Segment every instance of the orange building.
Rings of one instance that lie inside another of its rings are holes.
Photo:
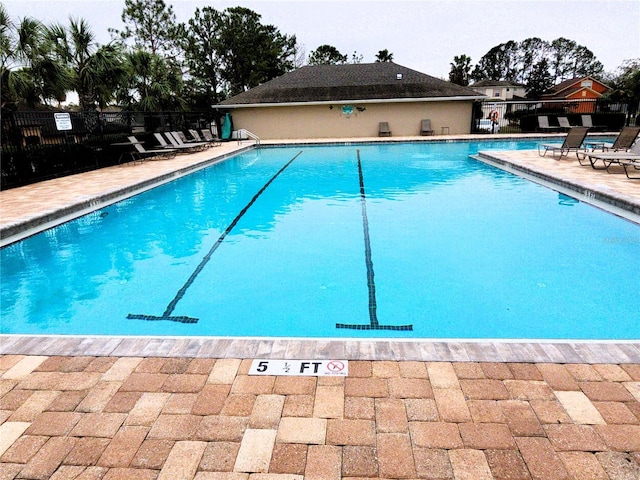
[[[539,98],[543,101],[548,100],[563,100],[568,101],[591,100],[595,100],[599,98],[610,89],[607,85],[590,76],[566,80],[555,86]],[[586,113],[593,112],[595,107],[594,102],[585,102],[584,106],[579,103],[570,105],[570,111],[574,113]]]

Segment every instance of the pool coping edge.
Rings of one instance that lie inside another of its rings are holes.
[[[28,219],[0,227],[0,248],[19,241],[48,229],[116,203],[164,184],[188,175],[223,161],[232,156],[254,149],[256,145],[247,145],[237,150],[205,159],[170,172],[154,176],[148,179],[90,197],[67,206],[46,212]]]
[[[469,156],[474,159],[521,177],[577,199],[613,214],[624,218],[640,225],[640,205],[627,197],[610,192],[595,189],[589,186],[576,181],[572,181],[556,177],[521,165],[515,164],[506,159],[500,157],[500,151],[479,151],[477,155]]]
[[[556,340],[528,341],[520,339],[491,340],[401,339],[360,339],[261,337],[160,337],[32,335],[2,334],[0,338],[0,355],[97,356],[142,357],[244,358],[289,359],[320,359],[412,361],[487,362],[514,363],[552,363],[619,364],[640,363],[640,341],[630,340]]]

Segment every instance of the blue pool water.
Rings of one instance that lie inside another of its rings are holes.
[[[640,227],[568,197],[468,158],[480,149],[534,149],[536,143],[474,142],[266,148],[254,150],[6,247],[1,252],[1,333],[252,336],[569,339],[640,339]]]

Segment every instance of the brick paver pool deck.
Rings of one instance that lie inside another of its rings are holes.
[[[0,358],[1,387],[0,412],[0,479],[126,479],[271,480],[363,478],[400,479],[640,479],[640,364],[580,364],[464,362],[350,361],[348,377],[323,377],[247,376],[250,359],[6,355]]]
[[[200,480],[463,479],[640,479],[640,342],[485,342],[432,340],[408,341],[358,341],[279,339],[56,337],[0,335],[0,479],[196,479]],[[109,201],[147,187],[155,176],[166,180],[209,162],[210,151],[169,160],[117,167],[0,192],[1,229],[12,234],[44,222],[51,222],[99,204],[106,191]],[[556,178],[590,200],[602,194],[624,210],[640,207],[640,183],[578,165],[574,159],[557,162],[531,154],[510,152],[485,159],[530,174]],[[253,358],[317,359],[349,359],[349,377],[249,376],[249,367]],[[233,143],[212,152],[226,155],[239,147]]]

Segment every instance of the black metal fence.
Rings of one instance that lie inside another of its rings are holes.
[[[155,145],[153,133],[159,131],[182,130],[208,128],[217,121],[210,112],[156,112],[152,113],[132,112],[66,112],[56,120],[56,112],[3,112],[1,116],[1,189],[10,188],[56,177],[117,164],[127,146],[117,145],[127,142],[127,136],[134,134],[149,145]],[[493,102],[476,103],[472,132],[497,133],[521,133],[538,131],[539,117],[546,116],[550,126],[559,126],[558,117],[567,117],[571,125],[584,125],[587,115],[596,130],[619,131],[623,126],[636,124],[637,106],[631,111],[627,105],[597,100],[579,100],[581,101]],[[495,121],[489,118],[496,111]]]
[[[124,148],[131,148],[117,144],[126,142],[129,135],[135,135],[141,140],[147,139],[150,145],[154,144],[152,133],[158,131],[182,130],[208,128],[214,120],[209,113],[189,112],[159,112],[153,113],[131,112],[66,112],[62,115],[52,112],[2,112],[1,123],[1,189],[9,188],[47,179],[117,164],[122,156]]]
[[[476,105],[472,129],[473,133],[526,133],[539,131],[539,124],[538,117],[543,116],[547,118],[551,127],[560,127],[557,117],[566,117],[569,121],[570,125],[581,126],[590,120],[594,131],[617,131],[626,125],[636,125],[637,106],[633,111],[625,104],[611,102],[600,99],[590,100],[525,101],[504,101],[500,102],[486,101]]]

